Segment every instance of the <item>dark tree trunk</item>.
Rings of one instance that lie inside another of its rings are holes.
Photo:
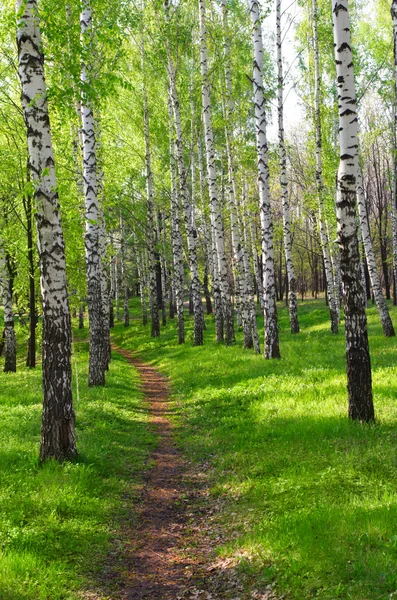
[[[203,281],[204,293],[206,304],[206,309],[207,315],[212,314],[213,311],[212,306],[211,296],[210,295],[208,283],[208,266],[206,263],[205,268],[204,277]]]
[[[31,196],[27,196],[26,201],[27,231],[28,252],[29,272],[29,329],[28,350],[26,366],[34,369],[36,365],[36,332],[37,320],[36,305],[35,282],[34,248],[33,233],[33,221],[32,200]]]

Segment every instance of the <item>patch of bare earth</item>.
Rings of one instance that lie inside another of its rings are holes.
[[[113,599],[122,600],[282,600],[274,595],[272,584],[256,590],[238,568],[239,560],[251,561],[249,556],[222,559],[216,556],[216,547],[226,540],[218,515],[223,509],[222,498],[214,502],[209,492],[208,466],[197,466],[187,461],[175,444],[174,425],[171,417],[174,407],[171,401],[167,379],[150,365],[144,363],[127,351],[114,347],[115,351],[123,355],[139,372],[152,426],[157,437],[157,446],[151,457],[150,466],[143,475],[142,487],[139,500],[133,509],[134,513],[124,531],[117,534],[117,542],[104,570],[100,595],[93,591],[86,592],[82,598],[93,600]]]

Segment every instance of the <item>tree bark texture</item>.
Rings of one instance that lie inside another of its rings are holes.
[[[393,337],[395,334],[394,329],[381,286],[376,264],[375,254],[373,249],[369,226],[368,216],[365,196],[363,186],[361,170],[358,167],[357,174],[357,201],[361,234],[363,244],[373,292],[381,321],[384,335],[387,337]]]
[[[256,136],[258,164],[258,183],[260,203],[260,213],[263,263],[264,267],[263,278],[265,332],[264,339],[264,355],[266,359],[280,358],[275,282],[273,244],[273,227],[270,202],[269,185],[268,148],[266,126],[266,107],[263,82],[263,49],[262,30],[258,0],[250,0],[250,14],[252,26],[252,36],[254,55],[254,61],[253,76]]]
[[[57,460],[74,459],[77,454],[75,439],[75,416],[72,402],[71,339],[71,326],[67,290],[65,252],[56,181],[44,71],[44,58],[41,48],[40,30],[36,0],[16,0],[17,20],[18,70],[22,88],[22,105],[27,132],[30,172],[35,188],[34,194],[40,263],[43,330],[43,406],[40,451],[40,461],[52,458]]]
[[[199,0],[200,30],[200,63],[202,86],[202,113],[204,125],[205,141],[207,164],[207,173],[209,185],[211,221],[216,252],[217,270],[223,313],[225,340],[226,346],[234,343],[234,315],[229,284],[221,208],[218,192],[217,177],[211,115],[211,108],[210,89],[208,71],[208,61],[206,15],[205,0]]]
[[[83,60],[81,76],[83,86],[81,105],[83,156],[83,174],[86,221],[85,244],[87,284],[87,299],[89,322],[90,345],[89,368],[89,386],[105,385],[105,375],[107,355],[103,335],[105,325],[104,321],[102,291],[102,268],[100,240],[100,211],[98,195],[96,134],[92,102],[88,94],[90,86],[90,66]],[[91,8],[88,0],[83,0],[82,9],[80,20],[82,43],[86,57],[90,56],[92,49],[92,17]]]
[[[4,313],[4,335],[5,339],[4,358],[5,356],[4,372],[16,372],[16,338],[14,324],[14,320],[11,288],[9,275],[7,265],[6,256],[1,245],[0,246],[0,288]]]
[[[350,29],[348,0],[332,0],[335,46],[334,47],[337,78],[340,142],[340,162],[337,180],[337,200],[336,205],[338,229],[338,243],[341,249],[341,272],[344,295],[344,304],[349,413],[351,419],[368,422],[374,420],[374,411],[372,395],[372,381],[365,306],[361,281],[360,260],[358,245],[355,204],[358,169],[358,146],[356,101],[353,62],[350,41]]]
[[[332,267],[331,254],[325,214],[324,199],[324,187],[322,169],[322,142],[321,119],[321,82],[320,59],[318,43],[318,13],[317,0],[313,0],[313,35],[314,51],[315,73],[315,106],[314,115],[316,138],[316,178],[319,208],[319,224],[320,238],[323,256],[325,274],[327,285],[328,302],[330,310],[331,333],[338,334],[338,325],[339,319],[334,289],[334,281]]]
[[[281,13],[281,0],[277,0],[276,9],[276,23],[277,35],[276,39],[277,51],[278,79],[278,127],[279,149],[280,171],[280,179],[282,199],[283,215],[283,228],[284,246],[289,293],[288,292],[289,304],[289,310],[291,333],[298,333],[300,329],[299,327],[295,273],[292,255],[291,228],[291,222],[288,189],[287,172],[287,165],[285,145],[284,126],[284,82],[282,52]]]

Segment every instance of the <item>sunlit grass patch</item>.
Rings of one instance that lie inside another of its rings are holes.
[[[322,301],[309,301],[299,305],[301,334],[293,336],[289,333],[288,312],[280,306],[281,360],[267,361],[242,348],[241,331],[237,337],[237,346],[227,348],[214,342],[213,318],[209,317],[204,347],[178,346],[175,321],[168,325],[158,340],[152,340],[137,320],[128,331],[118,327],[116,334],[121,344],[137,350],[145,360],[151,361],[171,377],[173,392],[179,408],[179,441],[189,456],[212,465],[213,494],[226,499],[226,508],[222,517],[225,529],[233,528],[230,542],[218,549],[222,557],[241,557],[241,566],[256,583],[277,581],[279,592],[292,599],[320,598],[326,600],[341,598],[356,600],[385,600],[397,590],[397,347],[395,339],[383,337],[376,310],[370,305],[368,313],[375,407],[377,418],[376,425],[363,426],[348,421],[343,320],[338,335],[331,335],[327,310]],[[396,322],[397,310],[392,307],[392,317]],[[193,325],[187,320],[188,333]]]
[[[73,363],[74,373],[73,389],[76,413],[78,457],[77,462],[60,465],[51,461],[39,468],[38,462],[41,410],[41,371],[25,369],[21,359],[17,374],[0,374],[0,592],[0,600],[72,600],[80,598],[79,590],[91,585],[95,588],[95,579],[105,560],[113,537],[133,508],[133,501],[137,483],[137,474],[143,467],[153,442],[153,437],[148,428],[146,412],[138,386],[138,374],[123,358],[115,354],[107,378],[107,385],[102,388],[87,388],[88,344],[75,342]]]

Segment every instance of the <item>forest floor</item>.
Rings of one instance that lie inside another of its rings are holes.
[[[348,421],[343,321],[338,335],[330,334],[328,312],[322,300],[299,303],[300,335],[290,335],[287,310],[279,303],[281,360],[267,361],[242,347],[242,333],[238,330],[236,345],[229,348],[215,343],[213,317],[206,317],[205,346],[193,347],[193,320],[186,315],[186,345],[178,345],[175,319],[162,328],[160,338],[151,339],[149,327],[142,327],[138,298],[131,301],[132,321],[128,329],[118,322],[111,335],[120,352],[114,352],[105,388],[87,387],[88,350],[85,331],[74,330],[73,385],[79,457],[74,464],[38,463],[41,407],[41,372],[24,367],[25,332],[17,326],[20,353],[17,373],[0,375],[0,600],[133,600],[137,598],[157,600],[243,600],[274,597],[292,600],[394,600],[397,596],[397,338],[384,339],[375,307],[368,306],[369,337],[372,365],[376,423],[365,427]],[[397,322],[397,307],[391,307],[393,322]],[[258,314],[261,335],[264,321]]]
[[[216,513],[220,508],[219,502],[212,505],[208,489],[208,479],[202,465],[198,468],[188,461],[177,446],[174,433],[175,425],[172,416],[175,411],[170,395],[168,381],[159,371],[135,357],[129,351],[113,346],[113,350],[121,354],[140,373],[142,389],[148,408],[153,431],[157,440],[157,445],[150,458],[150,468],[145,471],[139,502],[134,507],[134,525],[123,532],[123,544],[115,562],[114,558],[106,570],[108,578],[103,578],[104,591],[111,585],[110,597],[122,600],[202,600],[240,599],[276,600],[270,584],[260,591],[252,586],[241,573],[236,572],[233,561],[217,559],[216,548],[222,538],[222,530],[216,522]],[[94,598],[96,594],[91,592],[87,598]]]

